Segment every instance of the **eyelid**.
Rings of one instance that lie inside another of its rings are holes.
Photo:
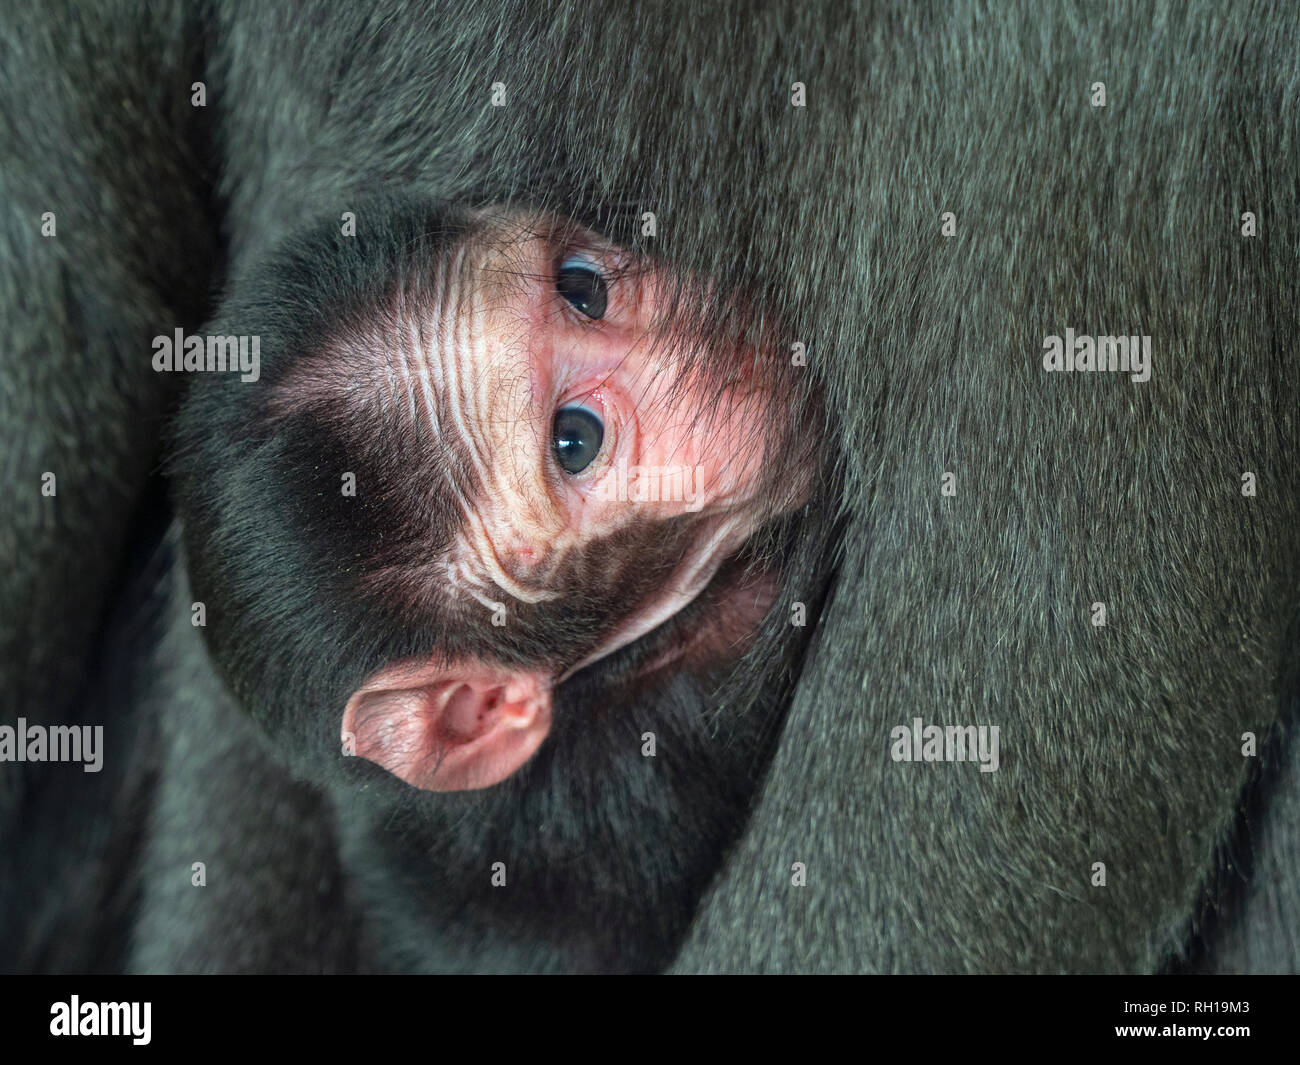
[[[600,416],[603,422],[605,418],[605,405],[601,385],[585,391],[574,392],[567,398],[562,400],[556,404],[556,413],[568,407],[583,407]]]
[[[617,292],[621,282],[634,270],[635,259],[623,250],[611,247],[594,246],[586,242],[562,245],[562,250],[555,260],[555,274],[567,266],[582,266],[595,270],[607,284],[612,295]]]
[[[573,266],[589,267],[602,276],[607,282],[611,280],[609,266],[600,256],[587,250],[570,248],[559,258],[557,272],[566,268]]]

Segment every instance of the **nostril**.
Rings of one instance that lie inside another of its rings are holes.
[[[545,563],[548,553],[546,546],[520,541],[509,542],[498,553],[498,557],[505,572],[515,581],[531,582],[544,578]]]
[[[510,566],[516,576],[522,578],[533,573],[537,570],[541,552],[531,545],[523,544],[516,544],[509,551]]]

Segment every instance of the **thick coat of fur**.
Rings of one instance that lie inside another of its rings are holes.
[[[1288,742],[1297,704],[1300,353],[1295,336],[1296,203],[1300,201],[1300,13],[1285,5],[782,5],[589,7],[536,4],[214,4],[206,20],[158,19],[125,2],[99,35],[78,16],[7,28],[0,180],[16,188],[0,241],[0,296],[21,340],[4,348],[6,511],[2,670],[16,712],[71,714],[156,438],[145,412],[167,413],[147,366],[149,337],[178,325],[225,258],[234,277],[298,226],[341,215],[378,188],[441,201],[537,205],[747,293],[808,350],[808,391],[824,395],[827,463],[788,568],[785,599],[816,603],[828,591],[765,782],[682,943],[656,943],[628,960],[690,971],[1150,971],[1172,966],[1296,969],[1293,904],[1300,875],[1292,776],[1272,784],[1257,762],[1294,774]],[[166,768],[148,852],[186,860],[185,870],[146,864],[135,964],[147,968],[256,968],[276,951],[248,943],[244,960],[223,955],[218,931],[260,904],[279,849],[246,840],[261,815],[256,795],[240,794],[241,835],[220,841],[233,860],[266,855],[205,914],[202,938],[177,939],[198,901],[158,878],[189,875],[183,834],[264,749],[238,743],[202,783]],[[999,725],[1002,768],[891,761],[889,729],[919,716],[925,723]],[[1152,336],[1152,378],[1044,372],[1043,338],[1065,331]],[[274,925],[299,896],[288,890],[261,930],[293,940],[292,967],[349,967],[350,945],[315,948],[296,924]],[[791,632],[776,618],[743,672],[751,693],[782,686]],[[0,918],[6,944],[27,919],[21,892],[57,838],[27,836]],[[45,203],[79,203],[56,241],[36,238]],[[554,954],[503,949],[480,967],[557,966]],[[8,810],[60,799],[14,786],[12,765],[0,767]],[[156,217],[166,175],[186,161],[179,187],[196,191]],[[42,469],[69,463],[55,509],[37,494]],[[163,706],[173,750],[195,749],[185,714]],[[1237,891],[1242,846],[1258,846],[1255,886]],[[207,82],[207,110],[188,111],[189,82]],[[334,897],[333,854],[323,854],[322,893]],[[1242,757],[1246,731],[1260,737],[1264,758]],[[9,968],[31,967],[31,947],[0,959]],[[382,965],[438,964],[382,952]],[[657,236],[639,236],[644,211],[655,213]],[[806,85],[807,107],[791,106],[792,83]]]

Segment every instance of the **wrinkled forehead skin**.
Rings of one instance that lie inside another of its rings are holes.
[[[278,431],[314,441],[317,453],[341,453],[355,473],[365,521],[351,523],[354,589],[361,597],[398,606],[444,635],[446,648],[496,646],[505,660],[576,659],[587,653],[620,617],[635,611],[678,576],[680,598],[744,540],[777,499],[754,498],[771,417],[770,396],[741,371],[753,354],[736,345],[713,352],[664,310],[682,295],[668,291],[661,275],[643,270],[595,235],[541,216],[478,212],[437,239],[406,244],[383,283],[371,286],[366,304],[340,308],[331,327],[317,330],[275,381],[267,411]],[[617,464],[590,479],[581,498],[547,460],[554,406],[574,366],[593,379],[616,382],[620,432],[635,443],[644,466],[677,471],[673,488],[710,492],[707,507],[679,499],[599,502],[620,488]],[[553,295],[553,267],[558,248],[579,246],[608,266],[616,292],[606,322],[576,322]]]

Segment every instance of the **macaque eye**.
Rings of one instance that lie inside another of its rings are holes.
[[[553,430],[553,445],[560,467],[570,474],[580,473],[596,459],[603,443],[604,427],[601,419],[587,408],[575,405],[561,408],[555,416]]]
[[[597,320],[603,318],[606,311],[608,299],[608,283],[597,265],[583,256],[569,256],[561,262],[556,275],[556,292],[579,312],[590,319]]]

